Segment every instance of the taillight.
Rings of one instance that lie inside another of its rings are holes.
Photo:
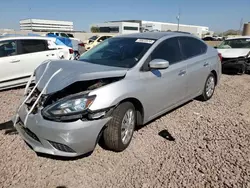
[[[72,54],[74,53],[73,49],[69,49],[69,53]]]
[[[80,43],[77,45],[84,47],[85,46],[84,43]]]
[[[221,53],[218,53],[218,55],[220,59],[220,61],[222,61],[222,57]]]

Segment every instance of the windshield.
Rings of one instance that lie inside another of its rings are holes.
[[[231,39],[223,41],[218,47],[219,49],[223,49],[238,48],[250,48],[250,38],[243,38],[241,39]]]
[[[97,39],[99,37],[97,36],[93,36],[88,39],[93,41]]]
[[[154,42],[154,40],[141,39],[131,38],[109,38],[85,53],[80,57],[80,61],[84,61],[89,62],[94,64],[98,64],[102,65],[119,67],[126,68],[131,68],[137,64],[138,62],[143,56],[151,46]]]

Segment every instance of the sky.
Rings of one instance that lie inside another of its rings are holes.
[[[212,30],[219,32],[228,30],[229,29],[234,29],[238,30],[240,27],[241,19],[245,22],[250,22],[250,0],[209,0],[205,1],[199,0],[1,0],[0,7],[0,28],[4,28],[19,29],[19,20],[29,18],[62,20],[73,21],[75,30],[82,30],[89,31],[90,25],[94,23],[100,23],[105,21],[127,19],[135,19],[151,21],[170,22],[175,23],[177,22],[176,17],[180,8],[180,24],[187,24],[207,26]]]

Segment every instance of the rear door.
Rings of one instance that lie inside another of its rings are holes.
[[[194,97],[198,95],[202,91],[205,84],[206,79],[210,71],[210,69],[209,64],[210,64],[208,56],[206,54],[207,49],[207,45],[205,44],[201,41],[195,38],[191,37],[185,37],[179,37],[179,40],[184,59],[184,60],[187,65],[187,80],[188,80],[187,84],[188,88],[187,93],[188,97]]]

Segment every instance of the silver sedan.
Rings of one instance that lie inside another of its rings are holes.
[[[100,138],[109,150],[122,151],[129,146],[136,126],[145,124],[172,109],[194,98],[198,97],[205,101],[211,98],[220,79],[221,73],[221,62],[216,50],[191,34],[176,32],[149,32],[117,36],[106,40],[82,55],[79,61],[68,61],[64,60],[43,62],[35,71],[30,80],[35,80],[34,84],[27,84],[22,102],[13,120],[16,128],[24,140],[37,152],[55,155],[72,157],[77,156],[93,151]]]

